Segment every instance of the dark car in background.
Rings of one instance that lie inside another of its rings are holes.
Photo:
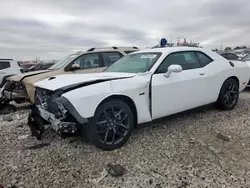
[[[36,62],[26,63],[22,64],[22,71],[23,73],[28,72],[40,70],[45,70],[49,68],[56,63],[54,62],[56,61],[52,61],[50,62],[40,62],[34,63]]]
[[[240,60],[241,58],[235,54],[230,52],[221,52],[223,53],[218,53],[226,59],[231,60]]]
[[[35,66],[37,63],[35,62],[23,62],[21,66],[22,67],[21,71],[22,73],[29,72],[31,68]]]

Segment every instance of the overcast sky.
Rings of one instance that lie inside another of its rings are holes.
[[[182,40],[185,36],[187,41],[200,42],[204,48],[220,48],[221,38],[223,46],[250,45],[250,0],[177,0],[173,1],[167,0],[40,0],[40,2],[36,0],[1,0],[0,5],[1,9],[0,14],[0,57],[11,57],[19,59],[33,59],[37,56],[46,59],[57,59],[65,56],[75,51],[82,50],[92,47],[113,46],[137,46],[142,48],[149,46],[156,45],[160,38],[165,37],[170,41],[176,42],[179,36]]]

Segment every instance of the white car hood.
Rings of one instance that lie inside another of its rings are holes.
[[[101,72],[103,73],[99,73],[79,74],[68,74],[55,76],[35,83],[34,86],[42,88],[47,89],[52,91],[69,86],[73,86],[81,84],[95,82],[95,81],[108,80],[124,78],[129,78],[134,76],[136,74],[130,73],[121,73],[105,72]]]

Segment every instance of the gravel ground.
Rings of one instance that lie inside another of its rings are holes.
[[[115,151],[105,152],[100,150],[78,138],[74,137],[63,139],[51,132],[45,134],[42,143],[50,143],[48,146],[40,148],[28,148],[41,143],[28,135],[31,133],[26,125],[28,110],[19,110],[9,116],[0,115],[0,183],[7,187],[82,187],[126,187],[130,188],[137,187],[158,187],[184,188],[210,187],[214,188],[225,187],[250,187],[250,95],[250,91],[246,91],[241,94],[237,107],[231,111],[219,111],[212,107],[188,112],[162,119],[152,123],[139,126],[125,146]],[[118,163],[127,169],[123,177],[114,177],[106,173],[106,167],[109,162]],[[10,117],[14,121],[7,121]]]

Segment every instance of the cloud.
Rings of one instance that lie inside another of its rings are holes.
[[[170,2],[163,0],[111,0],[107,1],[99,0],[63,0],[57,1],[45,0],[41,1],[23,0],[14,0],[10,1],[1,1],[0,6],[4,7],[0,13],[0,57],[11,56],[17,58],[32,58],[39,56],[46,59],[53,58],[60,58],[76,50],[83,50],[92,47],[108,46],[112,45],[121,46],[137,46],[142,47],[155,45],[160,37],[165,37],[176,42],[178,37],[196,42],[200,42],[205,47],[210,48],[219,47],[222,38],[223,46],[250,45],[250,40],[248,34],[250,30],[250,2],[243,0],[194,0],[190,1],[182,0],[178,0]]]

